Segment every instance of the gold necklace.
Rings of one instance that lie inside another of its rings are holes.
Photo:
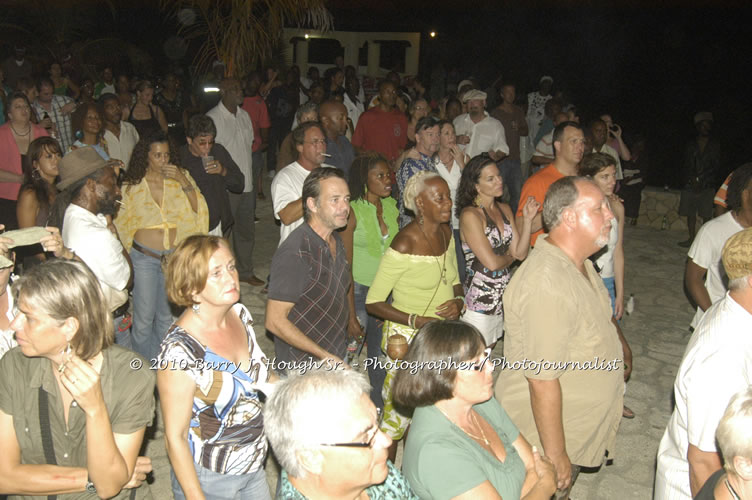
[[[466,434],[477,441],[484,441],[485,445],[490,447],[490,444],[482,428],[479,424],[477,420],[474,416],[474,412],[472,409],[470,414],[471,418],[476,426],[481,431],[481,437],[475,435],[471,433],[461,426],[453,421],[438,405],[434,405],[450,422],[456,426]]]
[[[25,137],[29,135],[31,131],[31,124],[28,125],[27,132],[23,134],[21,134],[18,132],[16,130],[11,121],[9,124],[13,132],[19,137]]]
[[[439,257],[435,256],[437,264],[440,270],[440,278],[444,285],[448,284],[446,277],[446,256],[447,250],[443,254],[443,263],[439,265]],[[423,230],[422,225],[418,224],[421,231],[432,252],[436,253],[427,237],[427,236]],[[443,231],[440,227],[439,231],[442,237],[442,245],[446,248],[446,242]]]

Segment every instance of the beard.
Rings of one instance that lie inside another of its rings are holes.
[[[107,193],[104,197],[99,200],[98,208],[97,213],[104,215],[108,215],[115,216],[119,208],[118,203],[121,197],[117,197]]]

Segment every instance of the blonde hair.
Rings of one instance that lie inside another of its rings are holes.
[[[165,273],[166,291],[169,300],[179,306],[186,307],[194,305],[193,295],[204,289],[207,281],[209,261],[214,252],[222,245],[230,249],[228,241],[222,237],[207,235],[192,235],[183,240],[169,258]]]
[[[419,194],[425,190],[427,181],[434,178],[442,178],[438,173],[427,171],[420,171],[412,176],[407,182],[402,195],[405,208],[410,210],[417,214],[415,200]]]
[[[72,317],[78,321],[79,327],[70,342],[76,354],[84,360],[90,359],[113,344],[114,336],[112,318],[105,298],[98,280],[84,263],[73,260],[54,259],[46,261],[33,267],[24,273],[14,284],[12,288],[16,304],[21,300],[36,311],[40,311],[61,323]]]

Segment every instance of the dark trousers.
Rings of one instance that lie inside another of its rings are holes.
[[[238,273],[240,279],[248,279],[254,275],[252,256],[255,240],[255,218],[256,190],[239,194],[229,193],[232,213],[233,213],[234,221],[231,232],[231,240],[236,260],[236,265]]]

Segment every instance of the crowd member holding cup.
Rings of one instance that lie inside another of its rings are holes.
[[[239,194],[243,192],[244,186],[244,176],[226,149],[220,144],[214,142],[216,135],[216,128],[212,119],[205,115],[194,115],[189,121],[186,138],[187,144],[180,147],[179,152],[181,163],[195,181],[206,201],[209,212],[209,234],[220,237],[230,229],[234,221],[232,213],[228,191]]]

